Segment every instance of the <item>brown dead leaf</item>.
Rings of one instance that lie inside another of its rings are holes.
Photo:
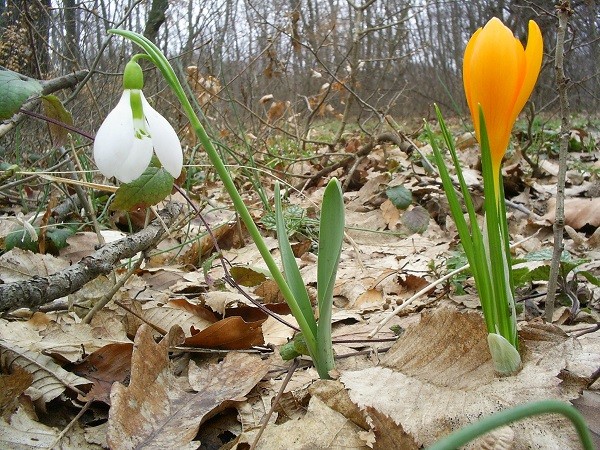
[[[321,400],[317,397],[312,397],[305,416],[298,420],[292,420],[280,425],[271,425],[267,426],[256,448],[266,450],[313,449],[369,449],[365,442],[360,436],[362,429],[339,413],[330,408]],[[249,438],[252,433],[248,433]]]
[[[67,389],[81,393],[80,386],[91,384],[89,381],[72,373],[67,371],[55,362],[51,357],[25,349],[11,342],[0,339],[0,356],[2,371],[12,371],[13,367],[19,366],[31,374],[33,379],[31,386],[26,390],[26,394],[30,396],[33,401],[40,399],[45,403],[49,402],[59,396]]]
[[[165,306],[142,309],[143,317],[149,322],[163,330],[168,330],[177,325],[181,327],[187,336],[191,336],[193,334],[192,330],[203,330],[211,326],[214,322],[209,320],[205,317],[198,316],[196,309],[193,309],[191,304],[186,305],[187,301],[183,300],[182,302],[176,303],[172,303],[172,307]]]
[[[191,361],[189,368],[189,383],[196,392],[189,392],[184,383],[172,374],[169,359],[169,348],[183,340],[182,330],[174,327],[159,344],[154,342],[152,329],[144,324],[137,333],[132,358],[131,382],[128,387],[115,383],[111,395],[112,406],[109,413],[108,444],[114,450],[135,448],[156,449],[168,448],[187,449],[198,448],[198,443],[192,443],[200,425],[210,414],[214,414],[231,401],[239,399],[246,395],[267,372],[269,363],[254,355],[240,354],[230,354],[220,363],[201,368]]]
[[[213,324],[199,332],[185,339],[185,345],[192,347],[222,349],[232,350],[241,349],[246,349],[256,345],[264,345],[264,341],[261,326],[264,320],[248,323],[238,316],[233,316],[221,320]]]
[[[404,431],[402,427],[389,417],[372,407],[367,407],[366,412],[370,418],[375,436],[375,441],[373,445],[373,450],[387,450],[395,448],[406,450],[415,450],[420,448],[412,436]]]
[[[413,436],[418,444],[427,446],[456,429],[499,410],[530,401],[552,398],[570,400],[577,395],[578,389],[561,383],[558,376],[578,345],[554,327],[531,331],[531,327],[524,327],[537,338],[521,340],[524,367],[516,376],[500,377],[495,375],[487,344],[487,333],[481,315],[475,312],[460,313],[450,307],[423,314],[420,323],[409,328],[381,361],[381,366],[342,374],[340,379],[349,391],[350,398],[362,408],[372,407],[402,426],[405,431]],[[572,449],[577,439],[569,422],[555,416],[540,416],[510,425],[514,434],[514,449],[523,449],[533,445],[543,448]],[[498,436],[496,444],[507,437],[504,433]]]
[[[131,359],[133,348],[133,344],[129,343],[119,343],[115,344],[109,344],[87,356],[84,360],[74,365],[72,371],[76,374],[92,381],[93,385],[90,391],[79,400],[86,402],[90,400],[100,401],[110,405],[110,394],[111,388],[114,382],[126,383],[130,376],[131,370]]]
[[[33,383],[33,378],[31,374],[17,365],[15,365],[11,373],[7,375],[0,375],[0,414],[3,418],[7,419],[18,406],[18,397]]]
[[[46,276],[60,271],[69,266],[68,262],[54,257],[50,255],[44,255],[33,253],[27,250],[23,250],[19,248],[14,248],[0,257],[0,279],[5,283],[15,282],[29,279],[34,276]]]
[[[26,411],[25,407],[21,407],[10,417],[9,421],[0,420],[0,448],[9,449],[14,449],[51,448],[55,440],[58,436],[59,430],[40,423],[32,412]]]
[[[309,239],[302,241],[294,243],[291,244],[292,250],[296,258],[300,258],[311,249],[312,243]]]
[[[275,101],[271,105],[267,113],[268,121],[270,123],[272,123],[283,117],[289,102]]]
[[[388,199],[381,204],[380,208],[382,212],[383,219],[384,219],[389,229],[393,231],[397,229],[400,224],[400,210]]]
[[[565,200],[564,207],[565,223],[577,231],[587,225],[594,227],[600,227],[600,198],[569,198]],[[541,219],[553,224],[555,220],[556,199],[553,197],[548,202],[548,211]]]
[[[254,292],[263,299],[263,304],[277,304],[285,301],[277,284],[273,279],[267,279],[256,288]]]
[[[175,308],[187,311],[192,313],[198,317],[208,322],[213,323],[217,321],[217,318],[214,313],[204,306],[192,303],[185,299],[175,299],[169,301],[166,306]]]
[[[415,292],[423,288],[429,284],[427,280],[422,277],[411,274],[407,274],[406,276],[399,275],[398,280],[399,284],[404,287],[409,291],[413,291]]]

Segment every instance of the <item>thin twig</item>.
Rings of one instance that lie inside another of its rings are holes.
[[[569,0],[561,0],[557,6],[558,12],[558,21],[557,39],[555,55],[555,66],[557,87],[560,101],[561,121],[561,134],[559,154],[559,170],[557,184],[555,219],[553,227],[554,235],[554,247],[550,273],[544,314],[546,322],[552,322],[561,258],[564,246],[563,242],[564,222],[564,201],[568,144],[570,136],[569,116],[569,104],[567,93],[569,81],[564,72],[564,43],[568,20],[569,16],[573,13]]]
[[[282,396],[284,391],[292,376],[299,364],[298,358],[295,358],[289,368],[286,377],[283,381],[282,385],[279,391],[273,401],[270,409],[267,413],[262,420],[262,424],[249,450],[255,450],[256,446],[262,435],[277,405]]]
[[[94,315],[110,302],[112,298],[115,294],[125,283],[140,267],[144,259],[143,254],[129,269],[114,285],[109,292],[104,295],[94,306],[83,319],[82,322],[89,324],[91,321]]]

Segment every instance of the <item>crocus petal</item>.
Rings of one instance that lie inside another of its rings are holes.
[[[495,171],[499,171],[501,162],[509,142],[511,131],[517,116],[531,94],[541,67],[543,48],[541,33],[535,22],[530,20],[528,42],[526,50],[507,27],[498,18],[492,18],[483,28],[476,31],[467,44],[463,62],[463,79],[466,97],[472,117],[478,139],[480,139],[479,106],[482,108],[486,122],[492,160]]]
[[[519,87],[520,79],[518,48],[514,45],[515,39],[511,31],[497,18],[492,18],[475,38],[469,64],[464,70],[469,73],[470,93],[470,108],[477,131],[479,132],[479,123],[478,104],[482,107],[485,117],[493,164],[498,167],[505,152],[509,140],[511,124],[507,124],[507,119],[512,112],[516,94]]]
[[[543,53],[543,41],[541,32],[536,22],[530,20],[528,27],[528,39],[525,51],[524,58],[525,70],[524,77],[520,91],[515,103],[512,115],[514,122],[526,103],[532,92],[538,77],[541,68]]]
[[[174,178],[178,178],[181,174],[183,163],[183,155],[180,141],[174,129],[166,119],[150,106],[142,93],[142,102],[144,111],[155,152],[162,165]]]

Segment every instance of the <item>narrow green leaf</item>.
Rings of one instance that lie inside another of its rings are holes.
[[[326,369],[319,372],[320,378],[328,378],[328,372],[334,367],[333,352],[331,340],[331,322],[333,298],[333,293],[344,236],[345,218],[343,195],[339,181],[334,177],[328,184],[324,193],[320,218],[319,239],[319,250],[317,264],[317,291],[319,314],[317,342],[320,362],[326,364]]]
[[[0,120],[8,119],[18,112],[21,107],[29,98],[42,92],[42,85],[36,80],[22,75],[16,72],[10,70],[2,69],[0,72],[0,97],[2,100],[0,103]]]
[[[317,335],[317,326],[309,296],[303,279],[301,275],[293,252],[288,238],[283,215],[279,183],[276,183],[274,192],[275,204],[275,218],[277,235],[285,277],[301,312],[306,321],[315,340]]]
[[[145,208],[156,204],[164,199],[171,193],[174,181],[174,178],[162,167],[159,168],[151,165],[145,171],[139,178],[130,183],[122,184],[116,192],[114,200],[111,206],[111,210],[123,210],[132,211]]]

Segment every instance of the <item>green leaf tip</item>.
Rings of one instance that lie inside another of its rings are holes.
[[[522,365],[520,355],[516,348],[506,339],[501,335],[494,333],[489,333],[487,337],[488,344],[494,365],[497,372],[502,375],[510,375],[514,374],[520,370]]]

